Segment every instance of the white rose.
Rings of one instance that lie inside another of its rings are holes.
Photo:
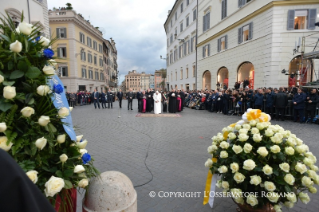
[[[254,134],[259,134],[259,130],[255,127],[251,129],[251,133]]]
[[[284,178],[285,182],[289,184],[289,185],[293,185],[295,181],[295,180],[294,176],[290,174],[286,174]]]
[[[303,141],[300,139],[298,138],[297,137],[296,142],[298,146],[303,144]]]
[[[16,95],[16,88],[13,86],[5,86],[3,89],[3,94],[4,98],[9,99],[13,99]]]
[[[241,125],[237,124],[236,123],[235,128],[236,130],[240,130],[242,128]]]
[[[249,124],[244,124],[243,127],[243,129],[249,130],[251,127]]]
[[[289,173],[290,167],[291,166],[287,163],[282,163],[280,164],[279,165],[280,169],[284,171],[285,172]]]
[[[231,163],[230,166],[231,171],[232,169],[232,173],[236,173],[239,169],[239,167],[238,163]]]
[[[294,207],[294,203],[290,202],[291,201],[286,201],[285,203],[284,201],[284,205],[288,208],[293,208]]]
[[[48,116],[42,116],[38,119],[38,123],[42,126],[46,126],[50,121],[50,117]]]
[[[298,146],[295,148],[297,152],[301,154],[302,153],[306,153],[304,152],[309,151],[309,147],[307,145],[303,144],[299,146]]]
[[[309,166],[311,170],[316,171],[318,171],[319,169],[317,166],[313,165]]]
[[[278,193],[273,192],[269,192],[267,195],[268,200],[273,203],[277,203],[278,200],[280,196]]]
[[[227,128],[225,126],[222,130],[223,133],[227,132]]]
[[[41,42],[41,45],[45,47],[49,45],[50,41],[50,40],[42,36],[41,37],[39,41],[40,44]]]
[[[297,162],[296,167],[295,165],[295,170],[301,173],[302,174],[306,172],[307,170],[307,169],[306,165],[305,165],[301,163]]]
[[[264,186],[267,191],[274,191],[276,188],[275,184],[273,182],[265,181]]]
[[[297,202],[297,198],[295,193],[291,192],[289,192],[287,196],[287,198],[290,202],[295,203]]]
[[[209,158],[205,163],[205,167],[210,168],[212,167],[213,163],[212,159]]]
[[[229,147],[229,143],[225,142],[227,141],[223,141],[220,143],[220,147],[223,149],[228,149]]]
[[[76,141],[79,142],[82,140],[83,136],[84,135],[78,135],[80,136],[76,136]]]
[[[250,171],[254,169],[256,166],[256,164],[253,160],[249,159],[247,160],[245,160],[243,164],[243,169]]]
[[[313,163],[316,163],[317,162],[317,158],[314,156],[312,152],[309,152],[305,153],[305,156],[313,161]]]
[[[88,142],[85,138],[85,140],[81,142],[76,142],[76,145],[79,146],[77,147],[81,149],[85,149],[85,148],[87,145]]]
[[[81,188],[85,188],[89,183],[88,179],[81,179],[83,180],[79,181],[78,186]]]
[[[258,201],[256,197],[253,195],[251,194],[247,196],[247,201],[246,199],[247,204],[251,205],[253,207],[257,205],[258,205]]]
[[[261,182],[261,177],[256,175],[250,176],[251,180],[250,179],[250,184],[258,186],[256,185],[259,185]]]
[[[257,151],[257,153],[261,155],[262,157],[266,157],[268,155],[268,151],[267,151],[266,147],[259,147]]]
[[[241,146],[239,145],[233,145],[232,150],[237,154],[241,153],[243,150]]]
[[[279,153],[281,150],[279,146],[278,145],[274,145],[270,147],[271,152],[277,154],[275,153]]]
[[[303,185],[307,187],[313,186],[314,182],[312,181],[310,177],[304,176],[303,176],[301,180],[302,184]]]
[[[283,135],[279,133],[276,133],[272,138],[271,136],[271,141],[274,143],[278,144],[282,143]]]
[[[234,179],[238,184],[243,182],[245,180],[245,176],[242,174],[238,172],[236,173],[235,174],[233,178],[234,178]]]
[[[248,132],[248,130],[246,129],[240,129],[239,132],[239,134],[247,134]]]
[[[303,163],[307,165],[308,166],[314,165],[314,161],[306,157],[305,157],[303,161]]]
[[[7,127],[5,122],[1,122],[3,123],[0,123],[0,132],[2,132],[6,131]]]
[[[296,144],[295,138],[291,137],[290,136],[287,140],[287,144],[290,146],[295,146]]]
[[[67,161],[68,157],[66,154],[61,154],[63,155],[59,155],[61,156],[59,157],[61,162],[63,163]]]
[[[285,149],[285,153],[288,155],[294,155],[294,149],[291,147],[286,147]]]
[[[246,134],[239,134],[238,138],[239,140],[239,141],[243,142],[248,140],[249,138],[250,137]]]
[[[221,183],[222,185],[222,180],[218,180],[216,184],[217,187],[220,188],[222,187]]]
[[[22,43],[17,40],[15,42],[10,44],[10,50],[15,53],[20,53],[22,50]]]
[[[226,181],[222,181],[221,185],[222,187],[223,188],[227,190],[229,189],[229,183]]]
[[[317,176],[316,172],[312,170],[308,170],[307,173],[310,178],[315,179],[316,175]]]
[[[222,173],[220,174],[225,173],[229,170],[228,169],[227,167],[223,165],[224,166],[219,167],[218,169],[219,173]]]
[[[50,90],[49,86],[45,85],[40,85],[39,87],[38,85],[37,92],[40,96],[44,96],[48,94],[50,91]]]
[[[51,177],[45,184],[45,188],[46,187],[44,191],[45,191],[46,196],[54,197],[54,195],[60,192],[65,185],[64,179],[52,176]]]
[[[77,165],[76,167],[75,165],[74,172],[75,173],[81,173],[85,171],[85,168],[81,165]]]
[[[220,158],[228,158],[228,153],[225,151],[221,151],[220,154]]]
[[[6,151],[9,151],[11,148],[13,144],[11,141],[8,146],[7,144],[6,144],[8,140],[6,136],[0,136],[0,148]]]
[[[60,118],[64,118],[68,116],[69,114],[69,109],[65,107],[63,107],[59,109],[58,114]]]
[[[252,145],[248,143],[247,142],[244,146],[244,152],[246,153],[250,153],[252,149]]]
[[[269,175],[271,175],[273,172],[273,168],[268,165],[265,165],[262,170],[263,170],[264,174]]]
[[[4,78],[1,74],[0,77],[0,85],[4,80]]]
[[[40,149],[41,150],[45,147],[47,143],[47,138],[46,140],[43,136],[42,138],[37,139],[35,143],[36,147]]]
[[[85,153],[89,152],[85,149],[80,149],[79,151],[81,154],[81,158]],[[205,162],[205,165],[207,168],[206,164]],[[210,167],[209,165],[208,169]],[[213,164],[213,161],[212,162]]]
[[[274,205],[274,208],[275,212],[282,212],[281,207],[280,205]]]
[[[25,22],[21,22],[18,27],[19,28],[19,32],[25,34],[23,35],[27,35],[27,36],[31,34],[33,26],[34,25]]]
[[[34,109],[30,107],[25,107],[21,110],[22,116],[27,117],[29,117],[35,113]]]
[[[227,132],[231,132],[235,129],[234,128],[229,126],[225,129],[227,129]]]
[[[299,195],[298,195],[300,200],[305,204],[307,204],[310,200],[310,199],[307,193],[301,192],[300,191]]]
[[[253,120],[249,122],[250,126],[252,126],[252,127],[256,126],[257,122],[254,120]]]
[[[310,188],[309,186],[309,192],[314,194],[317,193],[317,189],[315,187],[311,186]]]
[[[258,130],[262,130],[267,126],[263,123],[257,123],[257,125],[256,126]]]
[[[44,74],[49,75],[54,75],[55,73],[55,71],[53,67],[51,66],[49,66],[45,65],[43,69],[42,69],[44,73]]]
[[[36,184],[38,180],[38,175],[37,177],[38,172],[34,170],[33,170],[26,172],[26,174],[33,183]]]
[[[52,66],[56,66],[57,64],[57,63],[54,59],[50,59],[49,61]]]
[[[236,139],[238,137],[234,134],[236,133],[229,133],[228,136],[229,139],[232,140]]]
[[[256,142],[260,142],[262,140],[262,136],[259,134],[254,134],[253,136],[253,140]]]
[[[60,134],[62,135],[58,135],[57,138],[57,142],[61,144],[65,142],[66,138],[66,135],[64,134]]]

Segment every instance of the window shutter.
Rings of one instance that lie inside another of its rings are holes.
[[[228,36],[226,34],[225,39],[225,49],[228,49]]]
[[[79,33],[80,42],[82,42],[81,33]]]
[[[227,0],[224,0],[225,4],[224,2],[224,18],[227,17]]]
[[[247,39],[252,40],[253,36],[253,22],[249,23],[249,38]]]
[[[60,48],[57,48],[57,56],[60,57],[61,57],[60,54]]]
[[[205,50],[206,46],[204,46],[202,50],[204,51],[202,53],[204,54],[202,55],[204,59],[205,57]]]
[[[317,13],[317,9],[309,9],[308,14],[308,29],[310,30],[314,30],[316,26],[315,27]]]
[[[207,45],[208,51],[208,56],[210,56],[210,44]]]
[[[65,59],[67,56],[67,50],[68,49],[64,48],[65,54]]]
[[[238,44],[241,44],[243,40],[242,33],[242,28],[239,28],[238,31]]]
[[[60,29],[58,28],[56,28],[56,37],[59,38],[60,37],[59,34]]]
[[[205,32],[205,28],[206,24],[205,22],[206,18],[205,19],[206,15],[204,15],[203,18],[203,32]]]
[[[86,53],[84,51],[84,61],[86,61]]]
[[[68,76],[68,67],[65,67],[65,76]]]
[[[206,26],[207,30],[210,28],[210,11],[207,15],[207,19],[206,17],[207,21],[207,28]]]
[[[192,41],[188,40],[188,54],[190,54],[191,50],[190,52],[191,46],[191,42]]]
[[[287,30],[294,30],[294,26],[295,14],[295,10],[290,10],[288,11],[287,26]]]
[[[238,0],[238,6],[239,8],[242,7],[244,0]]]
[[[217,42],[217,51],[220,52],[221,50],[221,39],[218,39]]]
[[[191,52],[193,52],[193,40],[194,38],[192,36],[191,41]]]
[[[225,3],[225,2],[226,1],[222,0],[222,4],[221,13],[221,21],[224,17]]]

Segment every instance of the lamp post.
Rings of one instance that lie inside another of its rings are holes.
[[[160,59],[166,60],[167,61],[167,58],[163,58],[161,54],[160,57]],[[166,64],[166,76],[167,74],[167,63]],[[165,86],[163,85],[164,88],[163,88],[165,91]],[[164,85],[165,83],[165,81],[166,77],[164,80]],[[169,87],[168,85],[168,89],[169,91]]]

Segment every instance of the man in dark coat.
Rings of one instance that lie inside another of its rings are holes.
[[[305,107],[306,95],[302,92],[301,88],[298,88],[297,92],[298,93],[294,95],[292,102],[293,102],[294,110],[294,122],[298,121],[297,120],[298,114],[299,116],[299,122],[302,123],[303,123],[304,113]]]
[[[110,108],[110,105],[112,109],[113,105],[113,101],[114,95],[111,89],[109,89],[108,93],[107,91],[107,96],[108,108]]]
[[[244,90],[247,86],[249,86],[249,82],[248,78],[246,78],[243,83]]]
[[[136,94],[136,97],[138,101],[138,112],[142,112],[142,92],[140,90],[139,88],[139,90]]]
[[[118,93],[117,92],[117,97],[119,102],[119,106],[121,109],[122,103],[123,93],[121,89],[120,89]]]
[[[173,88],[172,92],[170,92],[168,96],[169,98],[169,113],[176,113],[177,111],[177,102],[176,97],[177,99],[177,94]]]
[[[254,101],[255,109],[262,109],[263,101],[264,98],[262,89],[259,89],[258,92],[254,97]]]
[[[126,93],[126,97],[128,101],[128,111],[131,105],[131,110],[134,110],[132,108],[132,104],[134,97],[134,92],[133,94],[132,89],[129,89],[129,92]]]
[[[106,110],[106,98],[107,98],[105,93],[102,91],[101,94],[100,98],[101,96],[101,102],[103,110],[105,108]]]
[[[318,94],[316,89],[312,89],[310,94],[308,96],[306,100],[306,113],[305,118],[306,122],[308,119],[309,113],[310,115],[311,120],[310,118],[309,124],[310,122],[311,124],[315,116],[316,106],[319,101]]]
[[[273,92],[271,88],[268,88],[266,92],[267,92],[266,97],[266,110],[265,110],[267,114],[268,114],[272,117],[273,116],[274,102],[274,98],[275,94]]]
[[[96,88],[94,91],[94,104],[95,110],[97,108],[96,105],[97,104],[99,109],[100,109],[100,105],[99,100],[100,95],[99,92],[97,92]]]
[[[284,93],[282,87],[280,87],[279,90],[279,92],[275,95],[274,100],[274,104],[276,111],[276,119],[279,120],[279,114],[281,114],[281,120],[284,121],[285,111],[285,109],[288,103],[288,98],[287,94]]]
[[[182,112],[184,107],[185,101],[185,93],[183,88],[180,93],[182,101]]]
[[[151,112],[152,110],[153,95],[152,97],[153,94],[149,88],[146,93],[146,98],[147,96],[146,103],[146,112]]]

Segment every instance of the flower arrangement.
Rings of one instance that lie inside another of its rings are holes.
[[[58,64],[53,60],[54,52],[50,47],[54,40],[51,41],[45,37],[39,36],[41,27],[23,22],[23,14],[21,22],[16,29],[14,23],[9,16],[1,20],[0,27],[0,128],[0,147],[9,153],[26,173],[32,182],[39,187],[54,206],[58,194],[62,201],[62,206],[65,199],[69,201],[67,189],[79,187],[86,188],[90,178],[98,175],[98,172],[93,165],[93,160],[85,148],[87,144],[87,140],[82,140],[82,136],[77,136],[72,139],[65,129],[67,117],[71,119],[70,114],[70,110],[68,106],[59,108],[55,107],[54,102],[58,94],[64,93],[62,84],[56,84],[52,85],[48,82],[55,77],[55,66]]]
[[[310,197],[306,191],[316,194],[317,190],[314,184],[319,184],[319,175],[317,175],[318,167],[314,165],[318,159],[310,152],[308,146],[294,134],[278,125],[271,125],[270,120],[270,116],[258,110],[248,109],[240,121],[225,128],[222,131],[212,138],[212,145],[208,147],[208,152],[216,160],[208,159],[204,165],[209,168],[211,172],[221,176],[221,180],[217,181],[216,186],[224,189],[224,192],[229,192],[230,195],[237,204],[248,205],[254,208],[260,208],[264,205],[268,204],[272,205],[277,212],[281,211],[282,204],[288,208],[292,208],[299,198],[302,202],[306,204],[310,201]]]

